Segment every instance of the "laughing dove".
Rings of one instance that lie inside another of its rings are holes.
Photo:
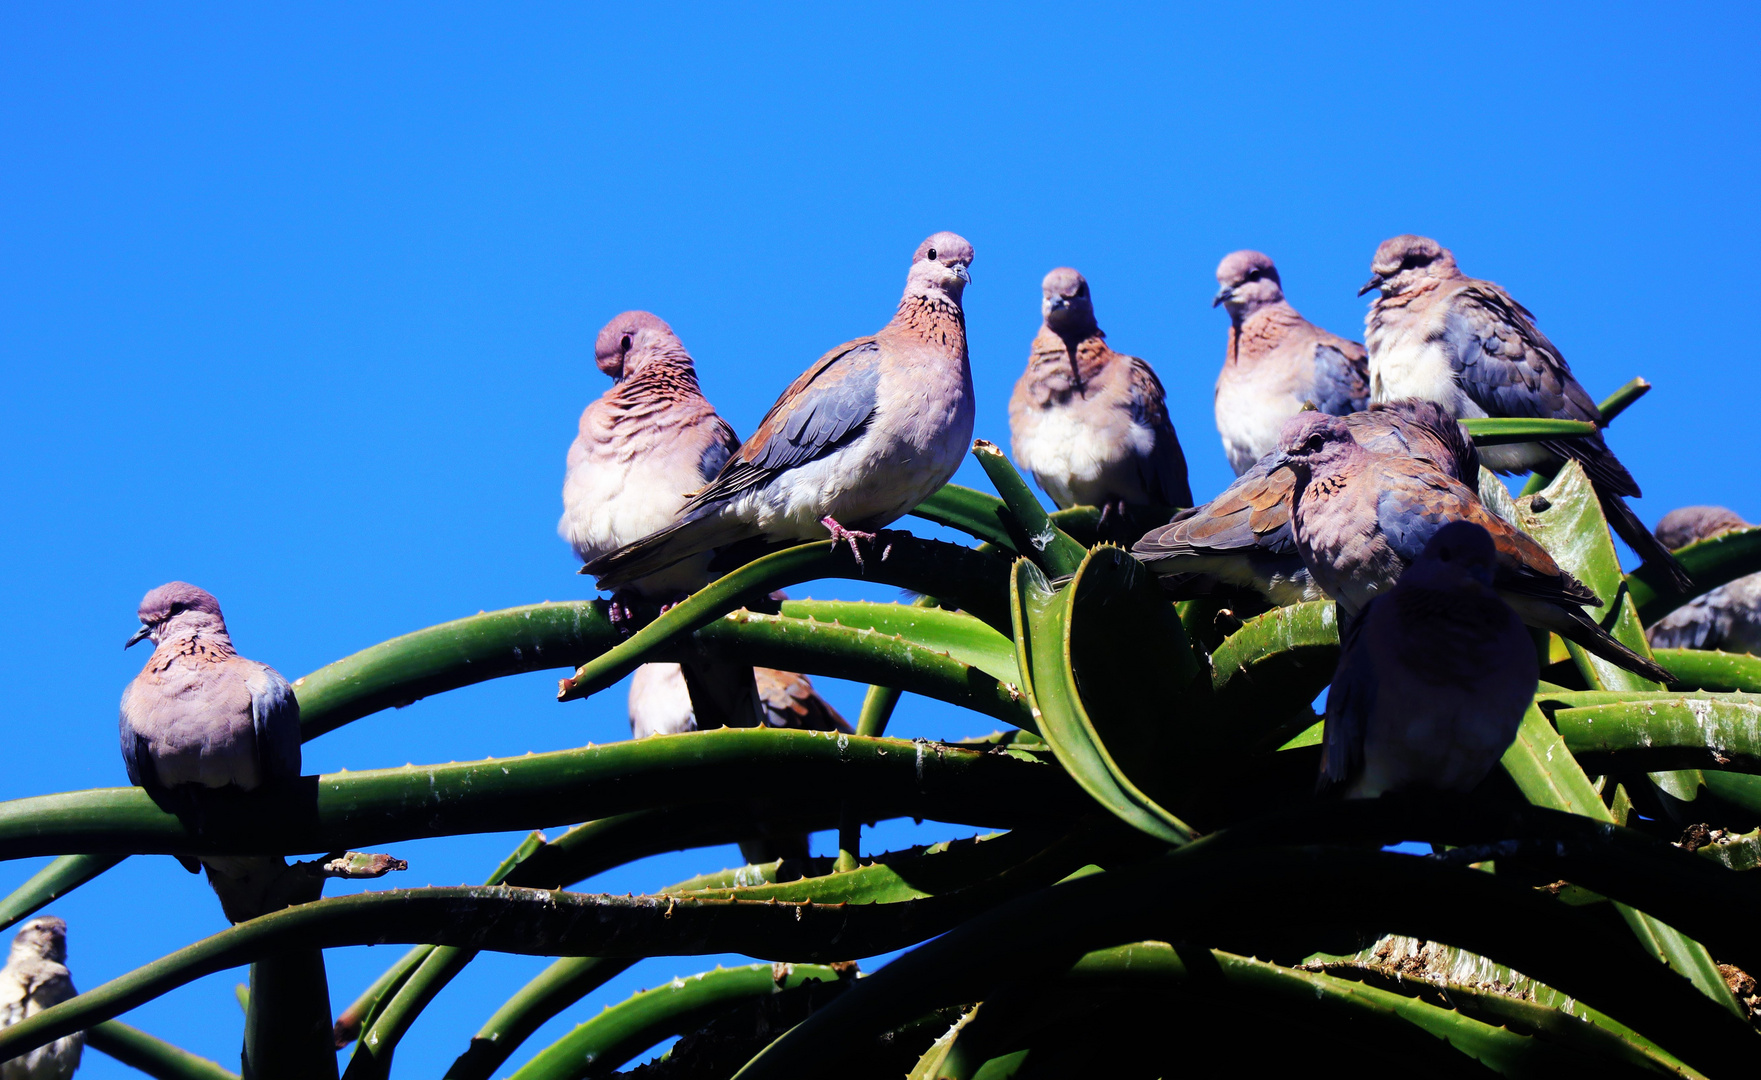
[[[577,436],[569,449],[558,532],[585,564],[670,524],[694,492],[715,477],[740,444],[736,434],[701,394],[692,358],[668,324],[647,311],[628,311],[614,318],[599,332],[595,350],[597,364],[615,383],[583,411]],[[708,583],[708,551],[628,585],[633,594],[658,602],[671,601]]]
[[[1389,589],[1444,524],[1461,519],[1478,524],[1491,535],[1497,554],[1496,588],[1527,625],[1555,631],[1603,659],[1654,680],[1666,683],[1669,673],[1614,639],[1586,614],[1581,605],[1602,606],[1593,592],[1565,570],[1533,539],[1482,505],[1475,491],[1421,457],[1374,455],[1356,444],[1344,419],[1316,415],[1293,418],[1288,424],[1279,451],[1267,460],[1272,469],[1289,468],[1296,477],[1292,519],[1297,550],[1317,586],[1338,604],[1342,624],[1357,618],[1372,598]]]
[[[1359,294],[1380,290],[1365,319],[1372,395],[1378,402],[1412,396],[1436,401],[1458,418],[1483,417],[1561,418],[1602,423],[1599,407],[1577,381],[1557,348],[1535,327],[1532,314],[1493,282],[1469,278],[1459,270],[1452,254],[1433,239],[1406,234],[1382,242],[1373,258],[1371,277]],[[1483,456],[1488,467],[1503,474],[1555,468],[1567,460],[1579,460],[1592,483],[1609,523],[1643,560],[1667,571],[1680,589],[1691,585],[1685,572],[1628,507],[1624,498],[1640,496],[1639,487],[1599,433],[1588,436],[1488,448]]]
[[[1746,653],[1761,653],[1761,572],[1742,577],[1711,590],[1663,616],[1648,629],[1647,635],[1653,648],[1694,648]],[[1749,523],[1723,506],[1689,506],[1669,512],[1658,525],[1654,536],[1672,550],[1735,530],[1751,528]]]
[[[825,536],[848,543],[859,560],[857,540],[903,516],[947,482],[969,448],[974,420],[973,391],[961,301],[974,251],[967,240],[941,231],[917,247],[897,314],[877,334],[845,343],[825,354],[789,387],[711,483],[694,494],[672,523],[587,565],[603,589],[623,586],[704,552],[750,538],[785,540]]]
[[[66,966],[66,924],[59,917],[41,916],[27,921],[14,937],[7,963],[0,973],[0,1028],[9,1027],[77,994]],[[0,1063],[0,1080],[68,1080],[79,1066],[84,1037],[82,1031],[61,1038]]]
[[[633,675],[628,696],[628,709],[633,739],[642,739],[657,734],[675,734],[698,730],[698,722],[680,665],[668,663],[653,663],[641,665]],[[801,674],[760,667],[753,669],[766,726],[772,727],[852,733],[854,729],[814,690],[809,678]]]
[[[1164,388],[1146,361],[1112,351],[1096,322],[1088,284],[1077,270],[1057,267],[1042,280],[1042,326],[1032,344],[1027,367],[1017,383],[1009,407],[1013,454],[1060,508],[1093,504],[1109,515],[1125,504],[1183,507],[1192,505],[1186,463],[1166,409]]]
[[[215,597],[185,582],[172,582],[147,592],[137,611],[141,626],[124,647],[151,638],[156,650],[123,694],[120,715],[121,748],[130,781],[155,793],[174,788],[234,788],[245,791],[299,777],[301,758],[299,705],[289,684],[275,669],[236,654]]]
[[[1538,668],[1534,645],[1521,620],[1493,587],[1499,556],[1492,538],[1480,524],[1454,520],[1437,529],[1391,589],[1370,601],[1344,632],[1339,663],[1327,700],[1320,788],[1343,786],[1347,798],[1372,798],[1388,792],[1418,789],[1466,793],[1486,778],[1513,740],[1538,683]]]
[[[1226,454],[1237,475],[1244,474],[1275,447],[1284,422],[1307,406],[1334,416],[1365,410],[1369,396],[1366,349],[1359,344],[1334,335],[1304,319],[1284,298],[1279,274],[1269,255],[1246,249],[1226,256],[1215,271],[1219,286],[1212,305],[1224,304],[1231,320],[1226,357],[1216,385],[1215,416]]]
[[[1210,591],[1214,583],[1250,590],[1279,606],[1323,597],[1299,557],[1291,525],[1291,500],[1296,480],[1289,470],[1275,470],[1263,459],[1211,502],[1175,516],[1169,524],[1151,531],[1133,547],[1133,555],[1161,576],[1165,588],[1178,599]],[[1476,448],[1464,429],[1432,402],[1401,401],[1343,417],[1352,437],[1370,453],[1422,457],[1463,483],[1475,483],[1480,470]]]

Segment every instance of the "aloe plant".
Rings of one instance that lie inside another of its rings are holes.
[[[623,637],[598,602],[547,603],[482,614],[407,634],[332,664],[296,682],[307,739],[405,702],[520,672],[559,670],[562,700],[603,693],[639,664],[694,652],[869,683],[856,734],[725,729],[495,760],[338,773],[232,801],[225,812],[182,821],[134,789],[61,792],[0,804],[0,857],[57,857],[0,904],[7,926],[133,855],[271,856],[387,847],[414,838],[578,823],[552,839],[534,832],[473,888],[383,888],[268,911],[0,1031],[0,1059],[69,1032],[156,1077],[232,1076],[116,1018],[207,973],[254,964],[246,1060],[252,1076],[292,1075],[300,1033],[281,1022],[323,996],[322,950],[367,942],[411,946],[336,1019],[350,1080],[397,1075],[395,1053],[423,1012],[485,950],[551,956],[553,964],[505,1002],[483,1002],[476,1035],[455,1032],[450,1080],[608,1076],[672,1035],[684,1038],[643,1075],[998,1077],[1167,1074],[1189,1062],[1193,1046],[1252,1057],[1313,1039],[1407,1071],[1723,1075],[1752,1071],[1761,1037],[1726,983],[1761,967],[1761,876],[1761,659],[1670,649],[1656,655],[1673,679],[1663,688],[1560,646],[1499,775],[1471,800],[1318,804],[1311,794],[1320,728],[1311,703],[1329,681],[1339,646],[1332,604],[1314,602],[1238,619],[1220,600],[1172,604],[1125,550],[1103,542],[1093,507],[1048,513],[999,450],[981,442],[974,452],[998,494],[948,486],[916,513],[972,538],[967,547],[891,532],[862,564],[831,542],[805,543],[757,558]],[[1593,492],[1574,464],[1515,499],[1489,481],[1487,501],[1521,525],[1602,598],[1604,626],[1632,649],[1647,652],[1640,625],[1689,597],[1620,567]],[[618,897],[571,891],[578,881],[658,851],[721,845],[764,828],[839,831],[838,856],[709,872],[648,895]],[[548,1048],[524,1045],[533,1033],[643,957],[675,957],[681,976],[588,1018]],[[915,695],[936,698],[1001,724],[988,739],[941,742],[888,738],[887,721]],[[1681,555],[1700,590],[1761,568],[1761,531],[1698,544]],[[991,832],[888,854],[860,850],[861,823],[908,816]],[[915,602],[769,601],[773,589],[828,577],[881,582],[919,594]],[[1502,419],[1473,425],[1487,443],[1584,435],[1588,425]],[[766,963],[690,974],[689,958],[726,951]],[[1646,390],[1637,380],[1603,406],[1610,420]],[[903,956],[861,976],[850,962],[896,950]],[[788,792],[787,800],[735,798],[740,788]]]

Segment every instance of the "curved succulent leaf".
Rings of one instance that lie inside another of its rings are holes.
[[[1008,516],[1009,511],[1001,499],[973,489],[949,483],[911,510],[910,514],[963,532],[1017,556]]]
[[[1594,435],[1600,430],[1598,425],[1590,422],[1548,418],[1480,417],[1476,418],[1463,418],[1459,421],[1478,445],[1491,446]]]
[[[110,1020],[87,1029],[85,1033],[86,1048],[97,1050],[157,1080],[238,1080],[238,1076],[216,1063],[119,1021]]]
[[[995,445],[983,440],[976,440],[971,451],[998,491],[1008,511],[1003,520],[1011,538],[1009,548],[1032,560],[1050,576],[1061,577],[1075,573],[1087,551],[1054,523],[1015,468]]]
[[[1692,580],[1694,587],[1685,591],[1676,591],[1664,575],[1651,566],[1641,566],[1626,578],[1631,596],[1644,623],[1649,625],[1693,598],[1736,579],[1761,570],[1761,528],[1751,528],[1727,533],[1691,544],[1674,553]]]
[[[1310,703],[1330,684],[1339,656],[1336,606],[1330,601],[1312,601],[1273,610],[1247,620],[1212,653],[1213,711],[1234,728],[1232,735],[1242,746],[1263,750],[1276,748],[1314,723]]]
[[[1658,649],[1653,651],[1653,658],[1672,673],[1672,689],[1702,690],[1713,692],[1737,692],[1761,693],[1761,657],[1711,650],[1681,649]]]
[[[1614,392],[1600,403],[1599,408],[1603,425],[1607,425],[1646,394],[1653,386],[1642,377],[1635,377]]]
[[[873,631],[879,635],[905,639],[920,648],[947,653],[952,659],[990,674],[1001,683],[1020,685],[1012,640],[985,623],[965,613],[924,605],[844,601],[788,600],[780,605],[783,617],[834,624],[847,629]]]

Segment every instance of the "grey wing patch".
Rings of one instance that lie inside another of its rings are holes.
[[[298,701],[288,681],[272,668],[260,666],[245,682],[251,696],[251,710],[261,776],[270,783],[297,778],[301,770],[301,744]]]
[[[880,374],[880,346],[870,341],[841,355],[801,392],[780,427],[751,463],[757,469],[775,472],[805,463],[834,448],[865,426],[875,410]]]
[[[1318,789],[1323,790],[1346,783],[1362,772],[1364,758],[1363,745],[1369,717],[1375,708],[1377,691],[1374,669],[1367,650],[1360,642],[1362,630],[1371,611],[1381,598],[1370,601],[1355,619],[1341,622],[1341,660],[1329,689],[1323,732],[1323,750]]]
[[[1158,377],[1148,363],[1137,357],[1126,357],[1132,367],[1133,379],[1140,391],[1132,394],[1130,405],[1134,422],[1154,432],[1155,443],[1150,455],[1136,462],[1142,490],[1167,507],[1190,507],[1193,501],[1189,483],[1187,464],[1175,430],[1167,411],[1165,390]]]
[[[712,480],[719,474],[739,447],[739,440],[731,425],[718,416],[716,419],[717,437],[705,446],[698,464],[699,475],[706,481]]]
[[[1355,360],[1331,344],[1318,343],[1315,348],[1314,359],[1315,381],[1314,387],[1315,405],[1320,412],[1341,416],[1366,409],[1368,405],[1367,361],[1360,357]]]
[[[1459,363],[1458,378],[1464,391],[1490,416],[1549,417],[1599,421],[1600,417],[1593,402],[1577,383],[1563,357],[1523,315],[1496,296],[1475,288],[1458,294],[1445,321],[1444,338]]]
[[[156,773],[145,738],[137,733],[128,721],[125,698],[119,717],[119,727],[120,745],[126,773],[132,785],[146,788],[159,787]]]

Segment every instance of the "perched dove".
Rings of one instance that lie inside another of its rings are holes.
[[[66,924],[59,917],[41,916],[27,921],[14,937],[6,967],[0,973],[0,1028],[9,1027],[77,994],[66,966]],[[80,1062],[84,1034],[79,1031],[0,1063],[0,1080],[66,1080],[74,1074]]]
[[[236,654],[215,597],[185,582],[172,582],[147,592],[137,611],[141,626],[124,647],[150,638],[157,648],[122,696],[120,722],[121,749],[130,781],[155,793],[178,787],[251,789],[299,777],[301,757],[299,706],[289,683],[275,669]]]
[[[1320,787],[1343,786],[1346,798],[1375,797],[1387,792],[1417,789],[1466,793],[1483,781],[1512,742],[1538,683],[1538,666],[1533,642],[1520,619],[1493,587],[1499,554],[1488,531],[1471,521],[1451,521],[1437,529],[1390,590],[1372,599],[1344,631],[1339,664],[1327,699]]]
[[[857,542],[914,508],[949,480],[970,445],[975,406],[961,301],[974,251],[967,240],[941,231],[917,247],[897,314],[877,334],[845,343],[824,355],[789,387],[711,483],[695,494],[670,525],[587,564],[603,588],[621,587],[704,552],[745,539],[804,539],[829,533],[860,558]]]
[[[1761,572],[1742,577],[1711,590],[1661,617],[1646,632],[1652,647],[1704,649],[1761,654]],[[1672,511],[1663,518],[1654,533],[1658,540],[1672,550],[1731,531],[1754,527],[1724,506],[1689,506]]]
[[[1380,290],[1365,319],[1372,396],[1379,401],[1413,397],[1435,400],[1457,417],[1561,418],[1602,423],[1599,407],[1575,379],[1559,350],[1535,327],[1532,314],[1493,282],[1469,278],[1458,269],[1452,253],[1430,238],[1404,234],[1381,243],[1374,256],[1371,277],[1359,294]],[[1624,501],[1641,494],[1638,485],[1598,433],[1591,436],[1491,447],[1482,454],[1487,467],[1506,474],[1556,467],[1569,459],[1581,462],[1615,531],[1648,563],[1658,564],[1684,589],[1690,584],[1685,572]]]
[[[638,668],[632,678],[627,701],[633,738],[640,739],[657,734],[674,734],[699,730],[697,720],[680,665],[668,663],[649,663]],[[854,730],[814,689],[805,675],[762,667],[753,669],[766,726],[850,733]]]
[[[1290,470],[1276,469],[1263,459],[1211,502],[1175,516],[1169,524],[1151,531],[1133,547],[1133,555],[1162,576],[1169,593],[1180,598],[1211,591],[1216,583],[1253,591],[1279,606],[1323,597],[1299,557],[1291,525],[1291,499],[1296,481]],[[1370,453],[1422,457],[1465,484],[1476,484],[1480,468],[1475,445],[1463,428],[1432,402],[1400,401],[1343,417],[1352,437]]]
[[[1284,422],[1307,406],[1334,416],[1365,410],[1370,398],[1365,347],[1324,330],[1307,321],[1285,300],[1278,271],[1268,255],[1245,249],[1226,256],[1215,271],[1219,286],[1212,305],[1224,304],[1231,320],[1226,358],[1216,385],[1215,416],[1226,454],[1237,475],[1244,474],[1275,447]]]
[[[1533,539],[1483,506],[1475,491],[1423,458],[1373,454],[1356,444],[1344,419],[1318,415],[1294,417],[1288,424],[1279,451],[1268,460],[1272,469],[1289,468],[1296,478],[1292,517],[1297,548],[1316,585],[1337,603],[1343,622],[1357,618],[1372,598],[1389,589],[1444,524],[1459,520],[1473,521],[1491,534],[1497,553],[1496,589],[1528,625],[1558,632],[1601,658],[1656,681],[1668,681],[1667,671],[1614,639],[1583,611],[1582,605],[1602,606],[1593,592],[1562,568]]]
[[[569,450],[563,492],[563,514],[557,529],[582,561],[587,563],[670,524],[694,492],[715,477],[740,444],[735,432],[701,394],[692,358],[668,324],[646,311],[628,311],[613,318],[599,333],[595,348],[597,366],[615,381],[581,416],[578,434]],[[628,586],[637,595],[663,604],[708,583],[707,550]]]
[[[1112,351],[1096,322],[1088,283],[1077,270],[1060,267],[1049,272],[1042,281],[1043,324],[1033,342],[1028,363],[1008,406],[1015,460],[1028,470],[1061,509],[1081,504],[1099,506],[1108,517],[1127,504],[1184,507],[1192,505],[1186,463],[1166,408],[1164,387],[1146,361]]]

